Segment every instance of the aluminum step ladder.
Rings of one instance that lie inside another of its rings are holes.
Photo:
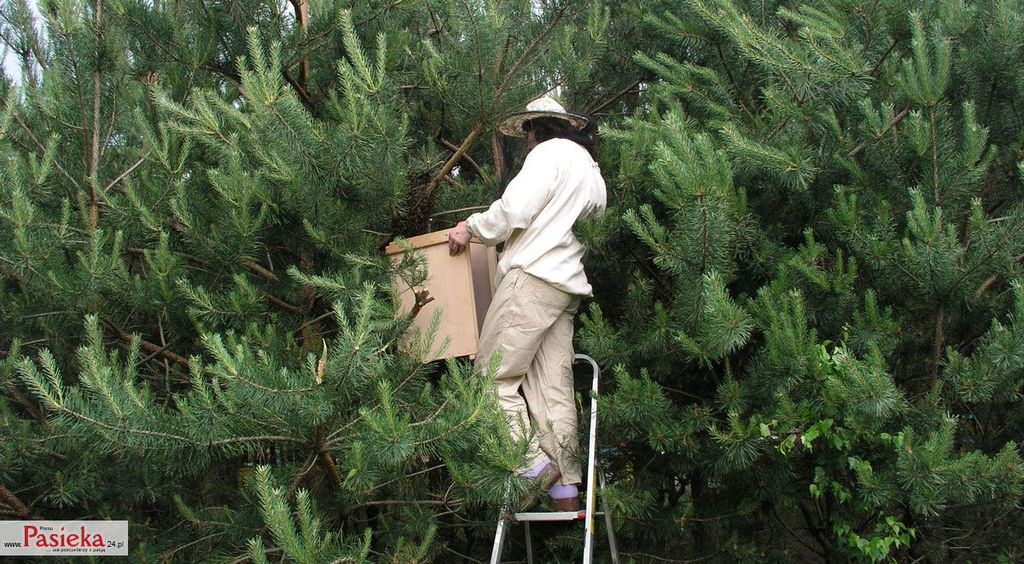
[[[532,544],[530,525],[535,522],[562,522],[584,520],[584,543],[583,564],[589,564],[593,561],[594,539],[594,518],[603,515],[608,536],[611,562],[615,564],[619,562],[611,515],[608,510],[603,496],[601,500],[602,512],[595,511],[595,486],[597,481],[603,494],[606,482],[603,470],[598,466],[597,455],[597,398],[600,372],[600,368],[591,357],[581,354],[576,354],[573,361],[589,363],[593,371],[593,380],[591,390],[591,402],[585,506],[583,510],[571,512],[523,512],[509,515],[509,505],[503,507],[498,520],[494,543],[490,560],[491,564],[500,564],[508,529],[517,522],[524,525],[527,560],[528,564],[533,564]]]

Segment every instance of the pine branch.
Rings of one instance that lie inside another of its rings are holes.
[[[775,136],[781,132],[790,121],[790,116],[787,115],[765,139],[763,143],[767,143],[774,139]],[[805,100],[802,96],[798,96],[794,101],[795,107],[801,108]]]
[[[737,97],[737,103],[754,124],[758,121],[743,101],[741,95],[742,90],[739,87],[728,64],[721,46],[721,41],[716,41],[715,44],[716,49],[720,62],[726,73],[732,85]]]
[[[889,125],[890,129],[896,125],[905,117],[909,114],[910,109],[908,105],[898,114],[891,119]],[[867,147],[869,143],[868,141],[863,141],[847,154],[848,157],[852,158]]]
[[[189,51],[180,45],[169,41],[167,37],[159,37],[152,34],[150,26],[128,14],[127,19],[136,25],[147,37],[150,43],[166,54],[170,61],[190,67],[195,63],[182,59],[178,54]],[[223,77],[235,84],[240,83],[240,76],[237,71],[219,64],[209,63],[203,63],[201,67],[215,74]],[[189,80],[190,84],[194,81],[194,76],[190,76]],[[186,92],[185,99],[191,94]]]
[[[497,88],[495,94],[495,100],[500,101],[510,84],[510,82],[519,72],[523,65],[525,65],[532,54],[546,39],[555,29],[573,2],[572,0],[566,0],[559,9],[555,12],[554,16],[545,28],[527,47],[522,54],[511,67],[509,71]]]
[[[187,543],[161,555],[161,559],[165,561],[170,561],[173,555],[185,549],[210,539],[223,536],[229,532],[225,529],[220,532],[211,534]]]
[[[383,506],[420,505],[424,505],[448,507],[452,503],[460,504],[461,500],[380,500],[376,501],[368,501],[357,505],[352,508],[366,507]]]
[[[311,386],[303,388],[275,388],[262,385],[243,377],[239,374],[232,372],[232,377],[245,384],[269,394],[296,393],[306,393],[315,389],[315,386]]]
[[[288,497],[291,498],[302,482],[309,473],[316,465],[319,459],[317,453],[313,453],[307,457],[303,464],[305,470],[296,475],[292,481],[288,491]]]
[[[336,35],[339,29],[339,25],[334,25],[314,36],[308,36],[303,38],[297,45],[299,49],[299,54],[293,59],[288,61],[285,67],[290,68],[300,62],[303,58],[315,53],[326,45],[330,45],[328,40]],[[366,21],[356,23],[356,27],[361,27]]]
[[[813,537],[822,548],[827,555],[830,551],[829,539],[825,534],[823,529],[819,526],[809,510],[804,503],[800,502],[797,505],[805,521],[806,529],[811,533]]]
[[[260,442],[286,442],[290,443],[307,444],[304,440],[292,437],[277,435],[261,435],[257,436],[236,437],[230,439],[226,439],[205,443],[192,441],[188,441],[197,445],[205,445],[211,447],[216,447],[249,442],[255,443]]]
[[[116,178],[106,185],[103,192],[109,192],[114,186],[128,175],[138,167],[145,161],[149,154],[149,150],[147,149],[139,160]]]
[[[140,339],[141,348],[149,353],[158,354],[164,358],[188,368],[190,362],[184,357],[153,343]],[[122,329],[106,317],[101,317],[103,324],[116,333],[121,340],[129,344],[133,341],[133,336]]]
[[[300,27],[301,31],[300,37],[303,39],[307,38],[309,23],[309,0],[289,0],[293,7],[296,16],[296,20]],[[299,62],[300,72],[299,83],[296,88],[304,102],[309,100],[305,92],[308,86],[310,75],[310,65],[308,55],[303,55]]]
[[[298,313],[302,311],[300,307],[289,303],[260,288],[259,291],[265,298],[273,304],[291,313]]]
[[[7,392],[10,398],[23,407],[29,415],[34,420],[44,427],[49,427],[49,423],[44,415],[38,408],[38,406],[29,401],[11,381],[7,387]]]
[[[901,38],[896,38],[893,42],[888,49],[877,62],[870,73],[870,76],[876,76],[881,67],[883,63],[894,50],[897,45],[901,42]]]
[[[935,206],[941,206],[942,200],[942,193],[939,175],[939,153],[937,123],[936,108],[932,107],[930,113],[931,138],[934,191]]]
[[[388,11],[397,7],[404,3],[407,0],[394,0],[384,6],[374,14],[361,21],[356,24],[357,27],[361,27],[377,19]]]
[[[318,454],[318,458],[321,464],[323,465],[331,479],[334,488],[336,489],[341,486],[342,480],[337,467],[330,453],[323,449],[321,449]]]
[[[452,426],[447,428],[442,432],[424,440],[413,443],[413,446],[418,447],[434,443],[435,442],[453,434],[463,427],[472,424],[477,418],[482,408],[479,405],[475,407],[470,415]]]
[[[252,561],[252,558],[248,555],[244,555],[233,560],[228,564],[241,564]],[[264,553],[267,555],[282,553],[284,552],[282,548],[276,547],[264,549]],[[259,533],[261,535],[265,534],[267,528],[264,526]],[[278,560],[281,562],[285,562],[286,560],[283,556]]]
[[[294,334],[302,331],[311,325],[318,323],[318,322],[331,317],[335,315],[335,312],[332,310],[308,321],[304,322],[301,326],[291,332]]]
[[[475,140],[485,131],[486,127],[483,122],[478,122],[470,131],[465,140],[445,163],[439,171],[428,184],[425,189],[425,194],[430,195],[436,188],[439,183],[449,174],[456,164],[463,156]]]
[[[101,26],[102,10],[102,0],[95,0],[95,8],[94,39],[97,43],[96,64],[93,74],[93,118],[91,152],[91,158],[88,164],[89,190],[89,199],[88,204],[90,228],[98,229],[99,209],[99,203],[97,195],[97,190],[99,186],[98,173],[99,164],[101,104],[102,86],[99,66],[100,56],[100,46],[102,42]]]
[[[693,559],[681,560],[672,559],[641,552],[621,552],[619,556],[635,556],[640,557],[638,561],[659,562],[663,562],[673,564],[686,564],[706,561],[716,557],[716,555],[709,555]]]
[[[28,507],[13,493],[2,484],[0,484],[0,501],[12,510],[16,516],[23,518],[38,519],[43,519],[39,515],[34,512]]]
[[[57,406],[58,410],[72,417],[99,428],[120,433],[122,432],[166,439],[193,444],[199,444],[192,440],[182,436],[156,431],[126,427],[117,427],[103,422],[73,410],[62,404]]]
[[[110,115],[107,126],[107,132],[100,146],[100,158],[104,156],[115,131],[116,117],[117,117],[118,89],[113,89],[111,93],[111,106]]]
[[[503,185],[504,181],[508,174],[508,164],[505,155],[505,145],[501,133],[496,131],[492,135],[491,144],[493,169],[497,177],[499,186]]]
[[[612,96],[611,98],[597,105],[586,110],[586,115],[594,115],[602,111],[617,102],[622,98],[630,93],[639,92],[638,88],[642,81],[643,80],[638,79],[625,89]]]
[[[226,58],[231,56],[232,52],[227,43],[220,29],[220,26],[216,24],[216,19],[209,11],[207,7],[207,2],[200,2],[199,4],[205,13],[207,21],[211,23],[215,34]],[[236,73],[236,82],[240,81],[240,75]]]
[[[775,518],[787,531],[792,539],[795,540],[809,550],[823,558],[827,556],[816,548],[806,542],[797,534],[792,529],[778,514],[777,509],[773,506],[771,509],[771,513]]]
[[[453,549],[446,543],[441,545],[441,548],[457,556],[461,561],[476,564],[484,564],[484,561],[472,558]]]
[[[399,477],[378,485],[374,487],[371,491],[375,491],[399,481],[410,479],[419,475],[425,474],[435,470],[446,468],[446,464],[442,464],[444,463],[433,466],[408,474]]]
[[[347,438],[342,436],[343,433],[353,427],[363,419],[360,417],[356,417],[333,432],[325,438],[325,444],[327,449]],[[424,363],[420,363],[419,365],[414,367],[404,379],[395,388],[392,393],[396,394],[418,374]],[[368,412],[374,412],[381,407],[381,403],[376,403]],[[356,353],[354,350],[352,356]]]
[[[425,425],[430,423],[434,421],[443,411],[448,405],[450,399],[445,399],[439,407],[431,415],[424,419],[410,424],[409,426],[413,428]]]
[[[996,244],[980,259],[971,267],[962,272],[952,287],[955,289],[971,275],[975,271],[982,266],[997,253],[1005,248],[1005,245],[1024,230],[1024,221],[1016,226]],[[1024,255],[1017,257],[1017,261],[1024,260]]]
[[[506,35],[506,39],[501,50],[494,68],[495,75],[500,75],[504,66],[512,39],[511,33]]]
[[[251,260],[245,260],[242,265],[248,268],[255,273],[269,281],[279,283],[280,279],[271,271]]]
[[[489,183],[490,180],[487,174],[482,170],[480,166],[469,154],[464,151],[461,158],[470,166],[485,183]],[[458,152],[459,148],[449,141],[438,136],[438,139],[445,147],[454,152]]]
[[[22,129],[36,145],[43,155],[47,152],[46,147],[20,117],[17,112],[12,112],[12,116]],[[76,189],[80,189],[81,187],[77,180],[70,175],[64,168],[56,158],[54,161],[54,165]]]
[[[480,42],[480,33],[469,33],[472,39],[475,52],[475,75],[478,89],[483,92],[484,86],[483,82],[484,72],[484,64]],[[476,18],[476,11],[470,7],[466,0],[460,0],[464,10],[464,14],[467,15],[470,21],[468,22],[470,29],[478,29],[482,27]],[[482,113],[484,109],[484,100],[482,96],[479,100],[479,109]],[[496,95],[495,98],[500,100],[500,95]],[[460,107],[462,105],[457,103]]]
[[[311,112],[315,112],[316,108],[306,89],[301,83],[293,79],[289,73],[286,67],[282,66],[281,73],[284,79],[292,88],[296,93],[299,99],[307,110]]]
[[[942,354],[945,344],[945,327],[946,310],[945,305],[941,305],[936,316],[932,356],[931,382],[934,383],[939,374]]]

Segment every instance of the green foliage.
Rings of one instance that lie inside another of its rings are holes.
[[[261,466],[256,470],[254,483],[258,495],[260,512],[269,530],[269,534],[274,543],[290,561],[312,564],[319,562],[341,560],[356,562],[371,562],[368,558],[371,547],[371,530],[367,529],[360,542],[343,543],[335,534],[323,530],[323,524],[316,516],[308,490],[300,490],[296,493],[294,515],[284,490],[273,486],[269,467]],[[254,537],[249,542],[249,556],[256,562],[269,562],[266,550],[262,537]]]
[[[515,170],[519,147],[492,133],[499,117],[545,91],[601,120],[599,160],[610,191],[606,216],[577,225],[596,296],[580,317],[577,346],[606,368],[600,401],[600,438],[622,553],[636,560],[690,555],[732,561],[1016,560],[1024,556],[1020,441],[1024,303],[1021,104],[1024,3],[902,2],[729,0],[312,2],[303,22],[291,2],[42,2],[39,17],[21,0],[3,4],[0,36],[23,71],[0,88],[0,485],[44,518],[129,518],[135,558],[151,560],[441,561],[487,557],[497,505],[525,488],[514,476],[526,448],[509,440],[489,387],[466,362],[428,363],[439,318],[423,333],[395,314],[398,292],[429,277],[424,261],[410,254],[393,265],[380,249],[396,237],[438,227],[495,198]],[[576,557],[567,529],[535,533],[551,561]],[[23,513],[2,494],[0,515]]]
[[[413,287],[429,276],[422,260],[411,256],[394,266],[381,251],[406,213],[434,214],[434,200],[461,208],[491,200],[508,174],[494,170],[492,144],[468,141],[472,163],[428,189],[427,182],[465,137],[492,130],[499,116],[563,82],[600,84],[611,12],[603,2],[568,2],[534,8],[521,2],[162,2],[64,2],[4,3],[1,35],[23,67],[15,83],[3,81],[0,132],[0,422],[0,485],[45,518],[113,518],[131,521],[134,559],[291,561],[428,561],[475,550],[474,530],[467,533],[464,522],[492,524],[495,507],[524,486],[513,477],[525,448],[509,441],[490,389],[465,360],[444,365],[427,362],[439,318],[425,334],[410,330],[411,316],[396,317],[396,278]],[[591,104],[622,87],[610,82],[579,103]],[[1,496],[0,514],[23,516]],[[295,11],[300,3],[310,10],[305,20]]]
[[[1021,25],[1007,2],[983,7],[948,1],[929,4],[839,2],[769,3],[692,0],[682,7],[654,12],[647,18],[667,44],[636,53],[635,61],[658,78],[650,84],[650,104],[604,132],[623,225],[604,225],[593,238],[600,249],[587,272],[598,272],[596,301],[582,321],[582,348],[621,374],[642,374],[642,380],[618,378],[608,386],[603,440],[619,446],[611,463],[614,478],[656,493],[640,523],[666,533],[645,538],[648,553],[722,554],[728,560],[899,560],[981,558],[1021,553],[1019,507],[1022,474],[1018,432],[1023,414],[1019,400],[1020,236],[1024,232],[1019,194],[1019,71],[991,65],[1021,43],[1003,34]],[[687,521],[664,522],[686,505]]]

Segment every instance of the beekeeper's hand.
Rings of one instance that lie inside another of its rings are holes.
[[[462,253],[469,246],[470,236],[467,223],[463,221],[457,224],[449,233],[449,252],[450,256],[456,256]]]

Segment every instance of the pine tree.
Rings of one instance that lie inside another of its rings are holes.
[[[554,67],[582,78],[601,46],[579,38],[585,28],[599,36],[608,14],[602,3],[570,2],[536,6],[523,2],[364,2],[257,2],[41,1],[37,19],[24,1],[4,4],[4,38],[20,56],[23,72],[16,82],[4,82],[0,143],[3,193],[0,197],[0,347],[4,348],[0,370],[0,511],[6,517],[129,519],[133,556],[141,560],[367,560],[424,561],[452,557],[448,550],[484,553],[476,535],[491,536],[497,506],[523,487],[512,477],[526,446],[511,443],[487,382],[466,361],[435,365],[421,338],[404,345],[411,319],[395,316],[394,275],[416,281],[427,274],[416,259],[392,266],[381,251],[390,238],[426,228],[433,213],[483,203],[496,195],[502,180],[490,162],[495,145],[479,142],[501,115],[559,84]]]
[[[3,85],[0,121],[0,516],[129,519],[135,560],[424,561],[487,557],[497,507],[511,489],[523,446],[507,442],[485,381],[466,362],[426,363],[425,338],[403,347],[411,320],[396,317],[392,277],[425,277],[417,259],[391,266],[379,250],[394,237],[440,227],[496,197],[517,167],[518,148],[493,132],[499,117],[548,90],[602,122],[600,161],[610,189],[609,213],[579,227],[596,296],[581,317],[578,346],[605,366],[601,437],[622,553],[630,559],[819,560],[1017,559],[1022,553],[1020,428],[1024,301],[1020,265],[1024,228],[1021,200],[1021,1],[989,3],[666,1],[324,1],[50,0],[4,3],[0,35],[24,71]],[[576,528],[535,531],[549,559],[575,558]]]
[[[636,62],[656,75],[648,105],[606,133],[605,157],[617,192],[616,209],[590,231],[601,299],[586,314],[581,344],[604,364],[615,367],[614,390],[602,397],[606,444],[616,444],[614,468],[618,514],[629,516],[626,540],[655,554],[721,554],[728,560],[1014,559],[1020,555],[1022,472],[1017,429],[1021,418],[1020,259],[1024,230],[1020,193],[1019,69],[1021,6],[1017,1],[974,5],[960,3],[758,2],[694,0],[649,15],[648,23],[674,42],[674,48],[638,52]]]

